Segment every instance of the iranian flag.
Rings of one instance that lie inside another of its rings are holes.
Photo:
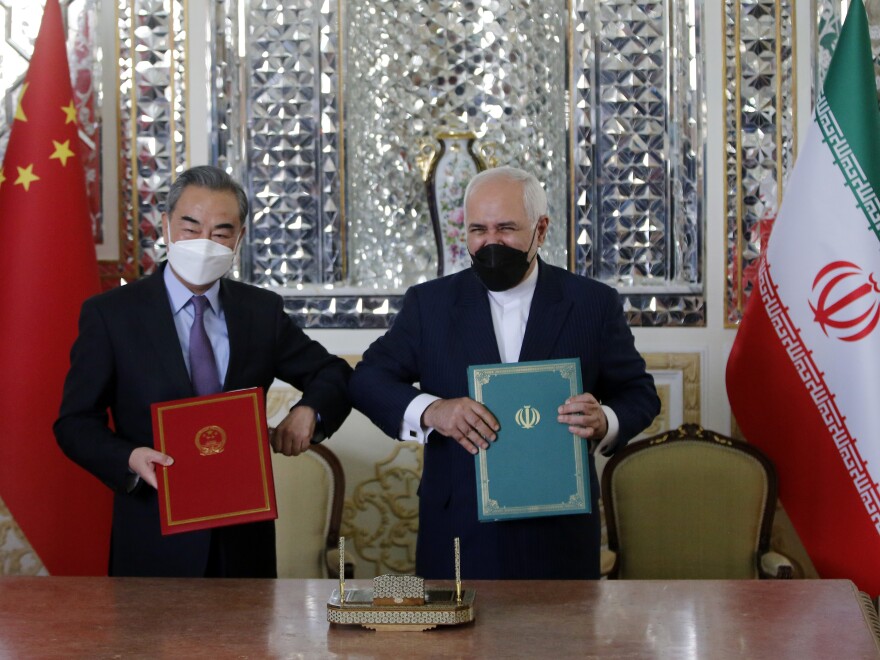
[[[757,286],[750,296],[727,366],[727,390],[734,415],[747,440],[765,451],[777,466],[780,498],[821,577],[849,579],[874,597],[880,593],[880,313],[880,117],[866,13],[862,0],[854,0],[847,16],[815,112],[758,270]]]

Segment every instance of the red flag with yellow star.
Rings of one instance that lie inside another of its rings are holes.
[[[0,230],[3,252],[0,262],[0,428],[0,518],[5,504],[17,542],[0,544],[0,572],[34,572],[42,567],[52,575],[107,574],[111,502],[109,491],[63,455],[53,437],[52,426],[59,409],[64,378],[69,365],[69,351],[75,337],[80,306],[85,298],[99,291],[99,278],[70,76],[59,0],[47,0],[34,51],[21,92],[0,174]]]

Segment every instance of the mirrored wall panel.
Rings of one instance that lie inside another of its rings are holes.
[[[795,59],[795,0],[726,0],[725,28],[726,138],[726,184],[725,195],[727,230],[725,324],[734,327],[740,320],[749,294],[754,286],[761,251],[769,236],[781,198],[785,181],[794,161],[797,142],[796,117],[797,80],[793,66]]]
[[[332,2],[245,3],[223,0],[215,4],[214,82],[216,159],[247,178],[258,204],[241,278],[281,289],[306,325],[324,327],[385,326],[406,287],[462,266],[460,194],[474,168],[508,163],[532,169],[545,184],[551,208],[551,235],[542,255],[549,261],[606,281],[622,291],[631,323],[645,325],[701,325],[705,318],[703,294],[703,136],[705,112],[699,4],[674,0],[649,3],[502,0],[482,3],[355,0]],[[229,62],[237,62],[239,76],[234,76]],[[477,165],[462,159],[468,152]]]
[[[702,2],[691,0],[604,0],[380,2],[376,0],[78,0],[64,3],[69,13],[79,3],[91,8],[100,34],[112,33],[110,82],[95,100],[116,110],[117,173],[100,184],[119,188],[109,217],[118,235],[118,253],[105,272],[107,282],[133,279],[153,270],[163,254],[160,232],[161,201],[173,176],[192,163],[190,144],[209,135],[210,159],[245,181],[254,202],[253,220],[235,277],[283,292],[290,310],[308,327],[386,327],[407,286],[468,266],[461,236],[461,191],[474,170],[509,163],[532,169],[545,184],[552,209],[551,235],[542,255],[549,261],[611,284],[621,292],[630,323],[649,327],[705,324],[703,163],[705,120]],[[9,0],[0,9],[8,17],[31,3]],[[68,19],[73,41],[81,40],[87,29]],[[4,81],[6,94],[14,100],[14,82]],[[95,43],[86,49],[100,59],[101,50]],[[194,45],[207,33],[207,51]]]

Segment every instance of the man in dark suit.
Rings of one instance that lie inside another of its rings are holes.
[[[546,237],[549,222],[545,193],[535,177],[516,168],[498,168],[479,173],[469,184],[465,196],[465,220],[472,267],[459,273],[410,288],[391,329],[368,349],[349,383],[354,405],[391,437],[425,442],[416,561],[416,574],[433,579],[453,578],[453,538],[461,538],[461,575],[468,579],[546,579],[597,578],[599,574],[600,521],[597,504],[599,487],[592,454],[590,460],[592,515],[571,515],[490,522],[478,522],[474,454],[494,441],[500,424],[488,409],[468,396],[468,365],[567,358],[580,358],[584,392],[560,403],[557,419],[573,433],[590,440],[603,454],[610,454],[646,427],[660,410],[653,381],[634,345],[617,293],[610,287],[543,263],[536,254]]]
[[[135,576],[173,576],[276,577],[275,533],[273,520],[161,536],[155,465],[171,466],[174,458],[152,449],[151,403],[253,387],[268,389],[276,377],[303,391],[303,397],[278,426],[271,440],[274,451],[294,456],[306,450],[313,439],[329,436],[339,427],[351,409],[346,389],[351,367],[305,335],[284,312],[282,298],[268,291],[223,278],[231,265],[248,217],[248,199],[242,187],[217,167],[195,167],[181,174],[169,190],[162,227],[169,244],[169,263],[147,278],[86,300],[81,310],[79,335],[74,344],[59,417],[54,426],[57,441],[67,455],[115,491],[109,574]]]

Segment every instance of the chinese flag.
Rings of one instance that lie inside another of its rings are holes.
[[[18,528],[50,575],[107,575],[111,498],[108,489],[64,456],[54,440],[52,426],[59,409],[63,383],[69,363],[69,350],[76,335],[79,309],[85,298],[99,291],[99,281],[79,139],[59,0],[47,0],[41,27],[20,96],[0,174],[0,234],[4,251],[0,263],[0,454],[0,496]]]

